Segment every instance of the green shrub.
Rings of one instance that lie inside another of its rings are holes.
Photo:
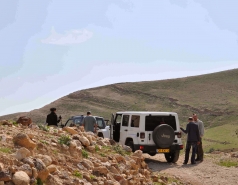
[[[218,163],[218,165],[227,167],[238,166],[238,161],[227,159],[221,159]]]
[[[82,149],[82,155],[84,158],[88,158],[88,152],[86,150]]]
[[[39,178],[37,178],[36,183],[36,185],[44,185],[41,179]]]
[[[100,154],[102,157],[106,157],[106,155],[104,153],[100,153]]]
[[[65,145],[69,146],[71,140],[70,136],[66,135],[64,135],[60,136],[60,138],[58,139],[58,143],[62,144],[61,145],[65,144]]]
[[[49,126],[45,125],[39,125],[39,129],[43,130],[44,131],[49,132],[50,129]]]
[[[123,156],[125,155],[125,151],[119,146],[121,145],[115,145],[114,147],[113,145],[113,150],[117,153]]]
[[[95,145],[95,150],[97,153],[100,149],[98,145]]]
[[[4,148],[0,148],[0,150],[1,152],[10,154],[11,153],[11,149],[6,147],[2,147]]]
[[[208,152],[209,153],[211,153],[215,151],[215,149],[214,148],[210,148]]]
[[[83,179],[82,178],[82,174],[78,171],[74,171],[73,175],[76,177]]]

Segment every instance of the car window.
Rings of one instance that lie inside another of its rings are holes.
[[[73,119],[69,119],[66,123],[65,126],[68,127],[75,125],[74,124],[74,123]]]
[[[123,126],[128,126],[129,122],[129,115],[123,115],[122,127]]]
[[[102,118],[96,118],[96,121],[99,128],[102,129],[105,127],[104,124],[104,122]]]
[[[132,115],[131,120],[131,127],[139,127],[140,121],[140,116],[138,115]]]
[[[74,119],[74,123],[77,125],[79,125],[82,121],[82,117]]]
[[[167,124],[171,126],[175,131],[176,129],[176,121],[175,116],[146,116],[145,123],[145,130],[148,131],[153,131],[158,125],[163,124]]]

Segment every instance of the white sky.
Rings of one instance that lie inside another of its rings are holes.
[[[145,81],[176,78],[203,74],[238,68],[238,26],[237,22],[238,14],[238,0],[218,0],[214,1],[200,0],[169,0],[165,1],[159,0],[144,1],[140,0],[104,0],[98,1],[86,0],[72,0],[68,1],[58,0],[43,0],[39,1],[23,0],[0,1],[0,115],[33,110],[41,107],[72,92],[83,89],[120,82],[126,82]]]

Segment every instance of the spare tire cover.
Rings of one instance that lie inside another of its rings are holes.
[[[153,134],[153,139],[156,145],[162,148],[167,148],[171,146],[173,144],[175,137],[174,129],[170,126],[166,124],[163,124],[159,125],[154,129]]]

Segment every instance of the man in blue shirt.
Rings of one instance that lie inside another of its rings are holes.
[[[198,125],[197,125],[193,122],[193,118],[191,117],[189,117],[188,121],[190,122],[187,125],[186,130],[180,127],[181,130],[187,134],[187,142],[186,146],[185,159],[183,164],[187,164],[189,159],[189,154],[191,146],[192,148],[192,153],[191,160],[191,164],[196,164],[195,160],[195,156],[197,149],[197,145],[201,144],[200,143],[200,137],[199,132]]]

